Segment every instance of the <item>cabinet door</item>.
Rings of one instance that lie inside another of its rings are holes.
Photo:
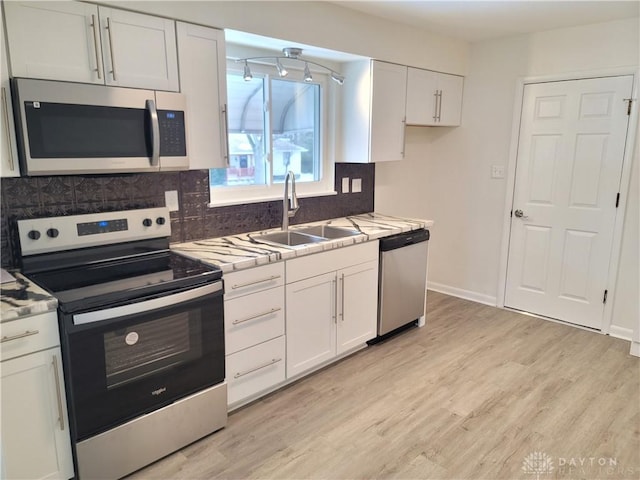
[[[286,334],[287,356],[287,378],[292,378],[334,357],[336,350],[336,276],[333,272],[286,285]]]
[[[400,160],[404,158],[405,128],[405,112],[407,77],[407,67],[373,60],[372,69],[371,115],[370,136],[370,161],[374,162]]]
[[[445,126],[459,126],[461,123],[462,99],[463,91],[463,84],[464,78],[459,76],[446,74],[438,74],[438,84],[440,92],[438,125]]]
[[[4,3],[12,76],[19,77],[74,81],[88,83],[104,83],[100,45],[98,18],[98,8],[94,5],[78,2],[16,2],[10,1]]]
[[[2,362],[1,395],[3,468],[7,478],[52,479],[68,479],[74,476],[67,415],[64,386],[62,382],[62,369],[60,348],[53,348]]]
[[[226,57],[223,31],[185,23],[177,22],[177,31],[178,51],[181,92],[186,95],[188,108],[189,137],[188,141],[190,169],[226,168],[228,159],[226,112]]]
[[[438,74],[436,72],[408,67],[406,107],[406,121],[408,125],[436,125],[438,116],[438,105],[437,96],[438,92],[437,79]]]
[[[0,52],[1,58],[0,71],[1,103],[0,110],[0,176],[5,177],[14,177],[20,175],[17,152],[11,96],[9,77],[9,72],[5,40],[4,31],[4,22],[0,17]]]
[[[101,37],[103,46],[106,82],[109,85],[172,91],[179,91],[177,53],[175,31],[175,22],[172,20],[110,8],[99,7]]]
[[[338,290],[337,353],[338,355],[363,344],[376,336],[377,324],[378,289],[378,261],[376,260],[337,271]]]

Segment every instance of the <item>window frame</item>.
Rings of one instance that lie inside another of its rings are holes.
[[[320,180],[312,182],[296,182],[296,192],[298,197],[304,197],[336,195],[335,186],[335,174],[334,149],[336,132],[335,121],[329,121],[336,118],[337,93],[334,82],[330,81],[330,76],[322,71],[316,71],[312,69],[313,79],[312,84],[320,85],[319,140],[319,162]],[[270,108],[265,123],[265,131],[267,159],[269,174],[268,184],[226,186],[212,187],[209,182],[210,207],[269,201],[282,199],[283,191],[283,183],[273,183],[273,155],[272,148],[273,136],[271,128],[273,112]],[[275,67],[256,62],[250,63],[252,73],[265,78],[265,90],[267,94],[267,102],[271,102],[271,79],[300,82],[304,83],[302,79],[303,70],[287,65],[291,78],[286,77],[280,78]],[[243,63],[237,63],[233,60],[227,60],[227,73],[243,75]],[[334,127],[330,128],[331,123]]]

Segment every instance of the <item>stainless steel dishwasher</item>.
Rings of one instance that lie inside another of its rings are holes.
[[[429,230],[421,229],[380,239],[379,299],[378,320],[378,336],[380,337],[421,319],[425,314],[427,267]]]

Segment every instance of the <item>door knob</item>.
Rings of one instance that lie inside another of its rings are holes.
[[[526,219],[529,217],[525,215],[524,215],[523,211],[519,209],[518,209],[514,211],[514,215],[518,218]]]

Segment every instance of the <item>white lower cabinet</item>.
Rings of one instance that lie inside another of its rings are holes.
[[[362,346],[376,336],[378,285],[378,242],[368,242],[363,244],[343,248],[287,261],[286,310],[287,378],[293,378],[350,351]]]
[[[228,406],[232,409],[252,400],[285,380],[285,336],[284,262],[280,262],[224,275],[226,293],[224,302],[225,318],[226,378],[228,386]]]
[[[40,338],[46,343],[53,335],[57,336],[57,316],[54,311],[45,314],[27,318],[28,324],[23,326],[20,319],[2,324],[3,347],[1,367],[2,466],[3,479],[68,479],[74,476],[61,358],[60,346],[34,352],[41,345]],[[14,358],[13,353],[28,353]],[[9,351],[7,347],[15,345],[15,350]],[[38,329],[31,328],[38,325]]]

